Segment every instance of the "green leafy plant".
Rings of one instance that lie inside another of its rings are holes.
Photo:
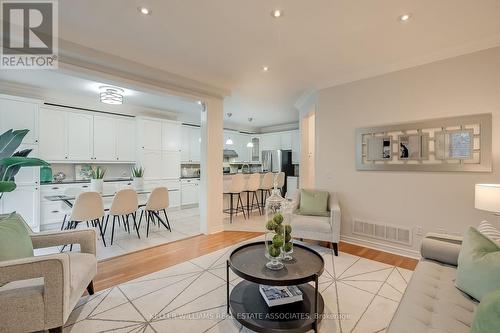
[[[141,166],[137,166],[132,169],[132,176],[135,178],[141,178],[145,175],[144,174],[145,169]]]
[[[95,167],[97,168],[92,168],[91,174],[91,178],[94,179],[103,179],[106,173],[106,169],[99,166]]]
[[[25,129],[21,130],[15,130],[11,129],[0,135],[0,198],[7,192],[13,192],[16,188],[15,178],[21,167],[40,166],[48,166],[49,164],[41,159],[28,157],[32,150],[30,149],[21,150],[16,152],[29,130]]]

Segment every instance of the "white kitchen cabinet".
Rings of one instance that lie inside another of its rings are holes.
[[[68,153],[67,155],[69,160],[78,160],[86,161],[93,160],[93,116],[89,114],[79,113],[67,112],[67,141]]]
[[[67,152],[67,128],[66,124],[67,116],[67,112],[45,108],[40,108],[39,125],[39,149],[40,157],[48,161],[64,161],[68,159]]]
[[[162,124],[161,120],[139,119],[138,122],[138,136],[139,134],[141,148],[148,150],[162,150]]]
[[[198,204],[199,202],[199,187],[200,181],[197,179],[189,179],[185,180],[181,180],[181,205],[191,205]]]
[[[201,130],[199,127],[187,126],[182,126],[181,160],[182,162],[189,163],[199,163],[201,159]]]
[[[144,168],[144,178],[148,180],[149,179],[159,179],[163,178],[163,174],[162,166],[163,168],[162,159],[162,150],[147,150],[143,149],[140,153],[140,159],[141,163]]]
[[[178,178],[180,177],[180,152],[162,151],[161,162],[162,162],[161,167],[161,178],[165,179]]]
[[[24,129],[28,129],[29,131],[23,139],[23,143],[28,144],[34,144],[38,142],[38,122],[39,102],[26,99],[19,99],[5,95],[0,95],[0,134],[10,129],[17,130]]]
[[[288,131],[290,132],[284,132],[280,133],[280,149],[285,150],[291,150],[292,148],[292,132]]]
[[[162,121],[162,150],[173,151],[177,152],[181,150],[181,126],[179,122]]]
[[[116,152],[117,160],[123,162],[135,162],[136,158],[136,131],[135,120],[132,118],[129,119],[125,118],[115,118],[117,128],[116,135]]]
[[[40,225],[40,196],[39,185],[20,185],[12,192],[5,193],[0,202],[3,214],[4,213],[16,212],[21,215],[26,222],[34,232],[38,232]]]
[[[181,204],[181,193],[180,189],[176,189],[172,190],[169,189],[169,208],[175,208],[180,206]]]
[[[261,135],[261,139],[262,151],[267,150],[274,150],[281,149],[281,137],[279,133],[267,133],[269,134],[265,134]]]
[[[249,135],[240,133],[240,134],[235,135],[235,150],[237,151],[238,155],[237,161],[239,162],[243,162],[248,163],[250,160],[250,152],[251,150],[247,145],[250,140],[250,136]]]
[[[300,132],[299,130],[296,130],[292,131],[292,148],[291,146],[292,152],[292,163],[297,164],[301,163],[300,162],[300,145],[301,137]]]
[[[118,130],[117,129],[116,118],[107,116],[95,115],[93,118],[93,159],[100,161],[114,161],[117,159],[116,152],[117,138],[116,138]]]

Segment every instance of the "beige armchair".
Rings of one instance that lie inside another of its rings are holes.
[[[293,201],[292,219],[293,237],[297,238],[306,239],[329,242],[332,245],[335,255],[338,256],[338,244],[340,239],[341,211],[336,193],[331,192],[329,193],[328,206],[329,216],[310,216],[297,214],[297,211],[300,207],[300,190],[298,190]]]
[[[74,243],[80,244],[81,252],[62,253],[25,258],[0,262],[0,332],[27,332],[48,330],[52,332],[59,332],[87,287],[88,294],[94,294],[92,281],[96,274],[97,269],[96,250],[96,232],[92,228],[84,230],[72,230],[60,232],[52,232],[30,233],[34,249]]]

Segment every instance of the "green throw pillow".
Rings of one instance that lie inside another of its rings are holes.
[[[481,333],[500,332],[500,290],[485,295],[483,299],[480,303],[476,310],[472,326],[471,333]]]
[[[456,286],[464,292],[477,300],[481,301],[484,296],[489,293],[500,289],[500,247],[482,234],[474,228],[470,227],[465,235],[459,255],[456,282]]]
[[[13,260],[22,258],[31,257],[34,255],[32,242],[27,230],[19,216],[15,214],[11,214],[11,215],[0,220],[0,261]]]
[[[329,193],[325,191],[310,190],[302,189],[300,196],[300,201],[299,214],[303,215],[324,216],[329,216],[330,214],[328,211],[328,201]]]

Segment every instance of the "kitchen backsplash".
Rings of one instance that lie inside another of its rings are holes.
[[[104,164],[92,164],[92,166],[100,166],[106,169],[106,174],[105,179],[112,178],[131,178],[131,171],[133,166],[130,164]],[[60,172],[65,173],[65,180],[74,180],[78,179],[76,169],[85,169],[86,164],[68,164],[52,163],[51,166],[52,170],[52,174],[55,175]]]

